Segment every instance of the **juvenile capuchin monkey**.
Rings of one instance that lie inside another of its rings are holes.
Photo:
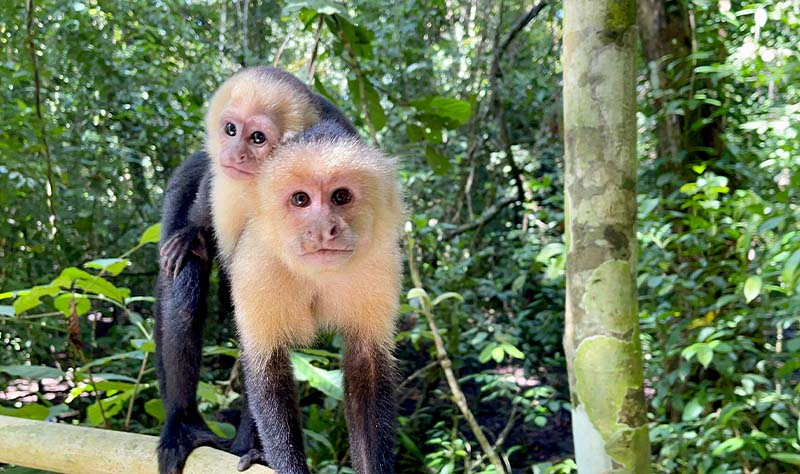
[[[392,354],[395,316],[401,287],[402,263],[399,242],[404,212],[394,161],[350,134],[334,121],[322,121],[286,144],[279,146],[257,172],[257,198],[252,207],[252,214],[237,238],[225,233],[216,234],[227,259],[250,409],[259,433],[266,462],[280,474],[308,473],[295,386],[289,355],[290,348],[312,345],[319,330],[340,330],[346,343],[343,363],[345,400],[352,464],[356,474],[388,474],[393,472],[395,374]]]
[[[259,445],[249,410],[243,410],[241,423],[234,442],[222,441],[209,430],[199,412],[196,399],[201,358],[203,325],[207,314],[206,304],[211,264],[217,253],[215,234],[225,242],[237,238],[243,227],[246,215],[255,204],[253,188],[260,163],[267,161],[279,145],[321,120],[334,123],[343,136],[358,136],[350,122],[328,101],[312,92],[294,76],[276,68],[258,67],[241,70],[223,84],[212,98],[206,120],[206,150],[192,155],[173,174],[167,186],[162,215],[161,266],[156,289],[156,336],[160,391],[165,413],[165,422],[158,449],[159,473],[179,474],[192,449],[204,445],[218,447],[243,456],[240,468],[246,468],[257,456]],[[215,213],[217,228],[213,230],[212,208],[220,203],[226,204]],[[225,263],[220,265],[222,286],[227,284]]]

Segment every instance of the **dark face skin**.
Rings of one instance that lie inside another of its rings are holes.
[[[220,164],[224,173],[229,177],[238,180],[250,180],[255,177],[259,163],[268,157],[281,138],[281,133],[279,128],[269,115],[256,113],[251,113],[244,107],[230,104],[221,117],[219,124],[218,135],[221,146]]]

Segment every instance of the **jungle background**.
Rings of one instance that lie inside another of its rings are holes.
[[[324,0],[290,1],[1,0],[0,17],[0,414],[157,434],[163,417],[155,375],[152,313],[160,205],[170,171],[203,143],[204,104],[218,84],[243,65],[275,64],[294,73],[339,106],[369,142],[400,158],[408,205],[406,289],[424,287],[403,297],[397,335],[399,368],[398,472],[465,473],[495,472],[453,399],[463,393],[482,431],[513,472],[573,473],[569,394],[562,348],[564,285],[564,220],[561,106],[561,6],[559,2],[415,0],[368,0],[345,5]],[[639,135],[639,305],[654,472],[779,473],[800,471],[799,315],[800,243],[798,212],[800,181],[800,5],[797,1],[640,0]],[[316,348],[292,354],[301,395],[310,465],[316,473],[349,473],[339,368],[341,339],[325,334]],[[241,392],[235,335],[222,293],[211,301],[199,399],[213,430],[231,436]],[[439,366],[442,348],[459,380],[455,392]],[[2,465],[0,472],[34,472]]]

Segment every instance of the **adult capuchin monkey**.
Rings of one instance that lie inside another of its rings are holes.
[[[394,161],[366,144],[333,121],[322,121],[280,147],[261,165],[256,182],[257,192],[251,215],[238,237],[219,232],[217,237],[228,265],[249,403],[263,446],[264,460],[280,474],[308,474],[295,386],[288,349],[313,344],[319,329],[333,329],[342,332],[346,346],[343,360],[345,407],[354,472],[361,474],[388,474],[393,472],[395,374],[392,354],[395,316],[401,287],[402,263],[399,242],[404,212]]]
[[[228,207],[215,214],[221,219],[216,230],[217,235],[237,236],[243,226],[245,217],[254,204],[249,198],[259,164],[268,158],[279,144],[321,120],[335,122],[344,136],[357,136],[355,129],[337,109],[322,97],[314,94],[294,76],[276,68],[256,67],[242,70],[223,84],[212,98],[206,122],[206,151],[193,154],[175,171],[168,184],[162,213],[161,266],[156,289],[156,336],[160,390],[165,413],[165,423],[158,448],[159,472],[174,474],[180,473],[189,454],[195,447],[206,445],[222,448],[243,456],[240,468],[245,469],[257,456],[259,444],[248,409],[243,411],[241,424],[233,443],[222,441],[210,432],[200,414],[196,402],[209,276],[212,262],[217,252],[212,225],[212,202],[226,202]]]

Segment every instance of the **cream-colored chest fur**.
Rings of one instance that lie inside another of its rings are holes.
[[[215,236],[223,263],[230,263],[231,257],[247,221],[251,216],[251,210],[255,208],[257,196],[254,183],[236,181],[218,172],[212,179],[212,213]]]
[[[278,346],[306,346],[313,343],[319,329],[332,329],[380,344],[391,345],[402,275],[399,252],[390,248],[381,252],[374,251],[359,257],[357,263],[321,273],[299,274],[290,270],[276,253],[275,245],[265,240],[264,235],[251,223],[244,230],[229,263],[233,299],[235,304],[237,325],[242,342],[250,353],[268,354]]]

